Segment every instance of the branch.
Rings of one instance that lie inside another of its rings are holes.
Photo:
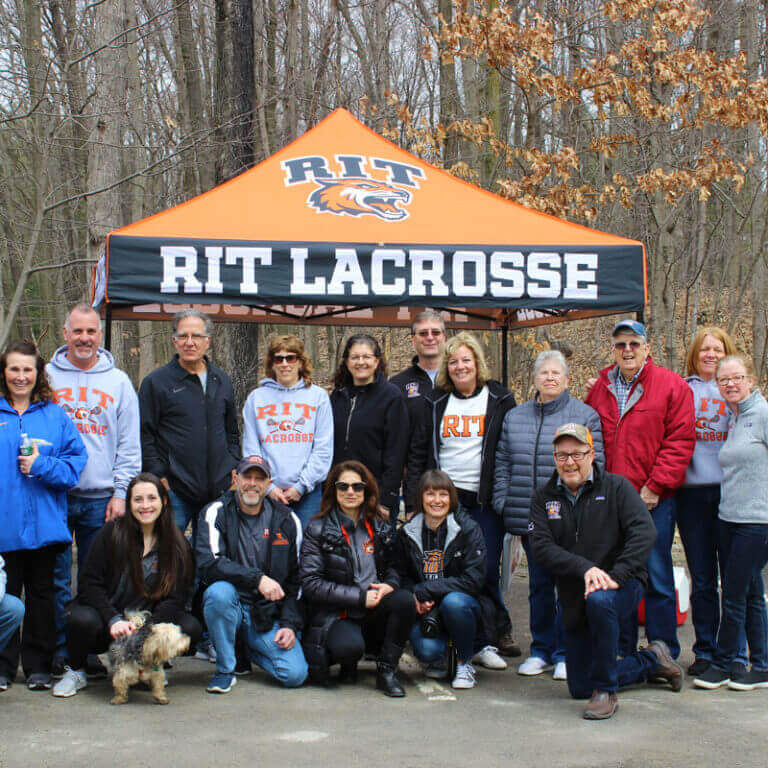
[[[37,272],[46,270],[63,268],[80,264],[90,264],[97,263],[98,260],[94,259],[78,259],[63,263],[57,263],[39,266],[28,270],[26,274],[31,274]]]

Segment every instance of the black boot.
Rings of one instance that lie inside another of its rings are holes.
[[[337,680],[339,684],[353,684],[357,682],[358,673],[357,666],[357,662],[351,662],[353,663],[341,664]]]
[[[397,666],[403,649],[390,643],[385,642],[382,647],[377,662],[377,667],[376,688],[384,692],[386,696],[395,697],[404,697],[406,693],[396,674]]]

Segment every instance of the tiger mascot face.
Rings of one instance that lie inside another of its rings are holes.
[[[320,212],[329,212],[341,215],[345,214],[355,216],[370,214],[388,221],[398,221],[408,216],[408,212],[401,209],[400,204],[407,205],[411,199],[410,192],[378,181],[360,178],[344,179],[314,180],[321,186],[308,197],[308,204]]]

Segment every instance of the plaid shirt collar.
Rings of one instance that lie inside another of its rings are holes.
[[[613,374],[613,382],[615,386],[617,401],[618,401],[619,417],[623,415],[629,395],[635,383],[643,370],[645,364],[644,362],[640,369],[629,382],[626,382],[617,364],[611,373]]]

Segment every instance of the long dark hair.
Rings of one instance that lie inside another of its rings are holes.
[[[193,578],[193,568],[188,546],[183,536],[175,524],[168,493],[157,476],[151,473],[142,472],[131,479],[126,492],[126,513],[115,521],[113,541],[117,568],[127,568],[135,591],[142,596],[155,600],[163,599],[173,590],[181,579],[185,585],[191,586]],[[143,536],[140,524],[133,515],[131,509],[132,492],[137,483],[148,483],[153,485],[158,492],[162,503],[162,510],[154,525],[158,549],[158,579],[153,591],[150,595],[144,579],[141,561],[143,552]]]
[[[379,499],[379,490],[378,485],[374,477],[367,467],[360,462],[348,459],[337,464],[331,469],[324,486],[319,513],[314,517],[325,517],[337,507],[337,493],[335,484],[343,472],[350,471],[358,474],[365,485],[364,497],[361,510],[361,516],[365,519],[371,521],[378,515]]]
[[[459,506],[458,494],[455,486],[448,474],[441,470],[437,469],[432,469],[424,472],[420,478],[417,487],[415,505],[417,513],[425,513],[423,502],[423,497],[426,490],[445,490],[449,491],[450,501],[449,513],[455,513]]]
[[[353,385],[353,378],[347,366],[347,363],[352,346],[356,344],[363,344],[369,347],[373,355],[377,358],[378,362],[374,375],[375,378],[379,373],[387,375],[387,365],[379,344],[377,340],[369,334],[363,333],[353,335],[347,340],[343,350],[342,357],[338,367],[335,372],[333,382],[335,388],[344,387]]]
[[[9,342],[0,358],[0,393],[11,404],[11,398],[7,386],[5,376],[8,354],[15,353],[34,357],[37,375],[35,384],[31,393],[30,402],[52,402],[55,398],[45,370],[45,362],[32,341],[25,339]]]

